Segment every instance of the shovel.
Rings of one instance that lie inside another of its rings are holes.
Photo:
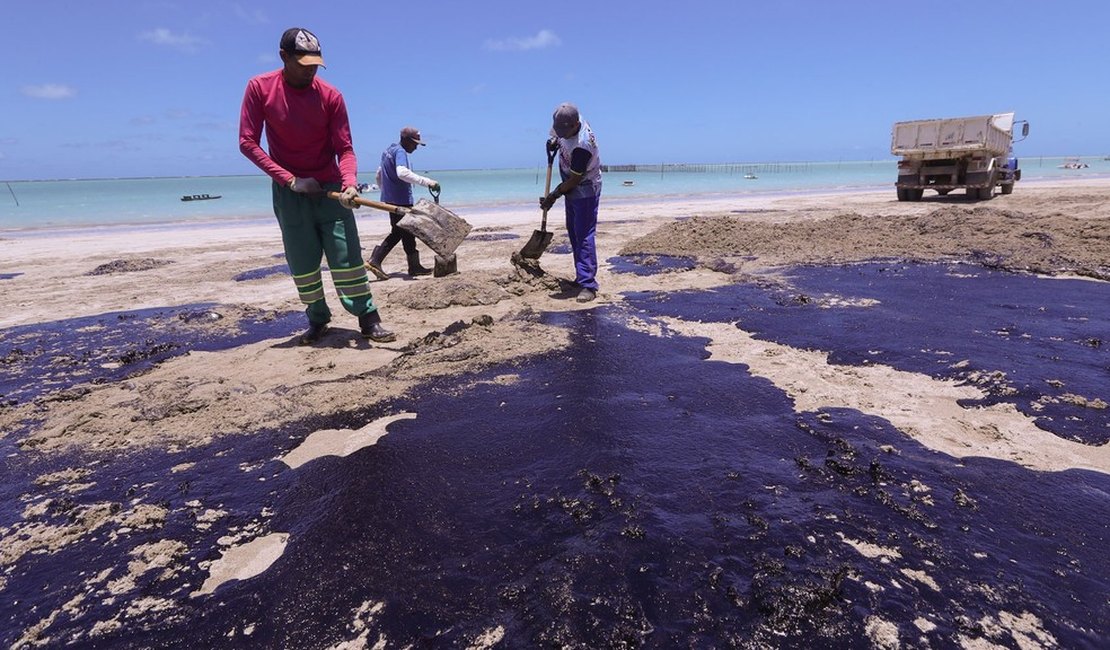
[[[438,255],[446,259],[452,257],[454,252],[470,232],[472,226],[467,222],[442,206],[421,198],[415,206],[407,207],[356,197],[353,201],[358,205],[404,215],[397,225],[410,232],[426,244]],[[342,196],[337,192],[327,192],[328,198],[339,200]]]
[[[533,231],[530,239],[520,251],[519,256],[525,259],[538,259],[543,253],[552,241],[553,233],[546,230],[546,225],[548,210],[544,209],[542,213],[541,228]],[[547,153],[548,161],[546,176],[544,196],[546,197],[550,192],[553,163],[556,151],[549,150]]]
[[[458,273],[457,258],[454,253],[447,256],[441,255],[437,253],[434,257],[433,277],[443,277]],[[440,202],[440,195],[441,191],[438,187],[435,189],[428,187],[429,192],[433,198],[435,205],[438,206]]]

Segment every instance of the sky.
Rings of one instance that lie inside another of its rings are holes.
[[[360,172],[373,172],[382,151],[406,124],[418,127],[429,144],[413,156],[414,168],[430,170],[542,166],[552,111],[560,102],[573,101],[597,134],[602,160],[606,164],[869,160],[890,160],[890,126],[896,121],[1015,111],[1032,125],[1029,138],[1017,146],[1018,156],[1102,156],[1110,153],[1110,87],[1105,70],[1110,58],[1110,3],[1102,1],[894,2],[883,0],[733,0],[546,2],[528,0],[318,1],[99,0],[92,2],[1,0],[6,59],[0,81],[0,180],[260,174],[238,150],[238,118],[247,79],[280,66],[277,43],[286,27],[306,27],[319,36],[327,65],[318,75],[341,90],[346,100]]]

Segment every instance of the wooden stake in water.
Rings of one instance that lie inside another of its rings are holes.
[[[7,188],[8,186],[9,191],[12,195],[18,208],[19,204],[20,205],[16,196],[9,183],[6,182]]]

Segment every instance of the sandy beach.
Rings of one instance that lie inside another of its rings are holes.
[[[518,271],[509,260],[536,227],[532,213],[503,211],[462,214],[475,229],[457,252],[461,274],[446,278],[406,279],[398,255],[386,261],[393,278],[371,284],[386,323],[400,334],[396,344],[370,345],[356,336],[354,319],[333,304],[335,334],[317,347],[275,346],[273,340],[220,353],[192,355],[166,363],[125,386],[105,386],[79,399],[41,411],[29,405],[2,413],[5,432],[31,414],[42,422],[25,442],[41,451],[58,446],[109,448],[151,444],[192,444],[225,434],[238,435],[342,407],[328,396],[327,380],[364,376],[375,386],[364,393],[385,400],[430,377],[462,373],[548,351],[566,343],[564,336],[516,316],[529,312],[589,309],[558,292],[574,279],[569,257],[547,254],[539,277]],[[605,205],[598,228],[599,259],[632,254],[697,257],[697,267],[688,272],[643,276],[613,273],[602,263],[600,304],[619,302],[623,292],[704,289],[797,264],[840,264],[880,258],[971,261],[1013,271],[1110,280],[1110,181],[1033,185],[986,203],[967,202],[958,196],[901,204],[884,192]],[[146,232],[94,231],[2,239],[0,272],[23,274],[0,284],[3,300],[12,307],[0,319],[0,328],[120,311],[210,302],[228,316],[212,326],[232,327],[239,312],[298,310],[289,277],[279,274],[246,283],[233,280],[238,274],[282,263],[279,233],[274,225],[170,226]],[[1109,450],[1044,448],[1041,440],[1025,440],[1026,463],[1051,469],[1076,465],[1110,472]],[[147,423],[130,411],[158,400],[199,399],[204,406],[217,397],[208,393],[213,382],[239,384],[241,391],[220,390],[219,409],[195,408],[190,413]],[[420,342],[457,322],[486,316],[495,324],[466,330],[460,343],[471,349],[467,355],[422,349]],[[358,221],[364,248],[374,245],[388,230],[383,215],[363,208]],[[784,388],[813,373],[812,363],[800,360],[776,382]],[[964,454],[1013,455],[975,445]],[[301,395],[278,403],[257,397],[276,393]],[[106,416],[78,427],[89,411],[103,411]],[[119,269],[91,275],[99,267],[114,264]],[[566,241],[559,227],[553,248]],[[387,368],[388,382],[373,372]],[[745,361],[743,349],[728,354]]]
[[[391,279],[371,283],[384,323],[399,334],[396,343],[372,344],[358,334],[355,318],[342,312],[328,282],[334,329],[317,346],[297,346],[295,333],[212,351],[190,351],[118,380],[79,384],[0,407],[0,430],[10,466],[37,488],[15,490],[21,512],[0,529],[0,598],[26,558],[93,543],[92,539],[146,526],[155,531],[176,506],[150,502],[80,503],[93,460],[202,448],[287,430],[299,447],[286,465],[292,469],[325,455],[343,457],[375,443],[398,417],[415,427],[422,419],[399,410],[386,422],[354,422],[348,430],[330,423],[448,388],[461,399],[482,383],[522,381],[514,369],[532,359],[563,355],[576,343],[573,334],[546,315],[609,308],[624,315],[629,330],[663,339],[676,336],[705,339],[705,358],[734,365],[785,394],[797,415],[841,408],[890,423],[907,441],[955,459],[988,459],[1036,473],[1082,471],[1110,475],[1110,447],[1056,435],[1013,404],[967,405],[988,395],[986,384],[935,377],[878,363],[861,366],[836,364],[824,350],[792,347],[753,333],[741,323],[644,317],[625,305],[630,295],[716,290],[742,283],[791,290],[788,270],[802,265],[846,265],[878,260],[968,264],[982,269],[1101,283],[1110,281],[1110,181],[1021,184],[1013,194],[975,203],[955,195],[898,203],[894,191],[607,203],[603,197],[597,237],[600,291],[596,303],[575,303],[571,256],[556,252],[567,241],[561,226],[537,268],[520,269],[509,262],[539,224],[535,211],[477,211],[460,213],[474,228],[457,252],[459,275],[411,279],[401,274],[403,257],[398,250],[385,261]],[[246,318],[262,322],[300,310],[291,279],[282,271],[244,280],[243,274],[282,265],[280,235],[275,224],[226,223],[196,226],[10,233],[0,238],[0,293],[0,331],[28,331],[55,322],[137,310],[186,307],[214,315],[184,323],[209,338],[234,335]],[[118,562],[131,562],[133,579],[149,570],[195,572],[191,600],[210,598],[226,580],[248,580],[261,571],[235,571],[263,557],[262,571],[282,553],[289,531],[263,528],[212,549],[170,548],[170,536]],[[978,639],[1052,647],[1042,621],[1003,611],[976,635],[966,629],[948,639],[973,648]],[[51,626],[90,606],[110,581],[89,580],[67,596],[66,606],[38,612],[39,625],[22,627],[13,638],[25,644],[59,639]],[[866,620],[867,637],[875,647],[892,647],[890,634],[910,642],[928,628],[880,617]],[[359,211],[361,243],[368,250],[386,234],[389,222],[381,212]],[[666,258],[687,260],[684,266],[653,274],[622,273],[609,259],[628,255],[646,269]],[[270,541],[231,564],[211,566],[194,559],[240,548],[251,539]],[[1067,395],[1092,413],[1107,408],[1110,391]],[[50,518],[62,493],[80,504],[65,524]],[[171,612],[185,596],[157,594],[142,606]],[[125,608],[101,624],[100,635],[128,627]],[[495,646],[506,634],[493,627],[471,640],[478,646]],[[134,604],[141,595],[117,581],[113,597]],[[370,624],[372,604],[367,607],[348,636],[354,640]],[[5,343],[30,355],[34,335]],[[806,297],[842,308],[834,295]],[[93,621],[86,617],[84,634],[93,639]],[[9,351],[9,368],[22,362]]]

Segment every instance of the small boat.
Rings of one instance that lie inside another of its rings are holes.
[[[209,200],[218,199],[222,198],[222,195],[195,194],[193,195],[184,195],[181,197],[181,201],[190,201]]]
[[[746,173],[743,178],[748,179],[757,179],[758,177],[753,173]]]
[[[632,180],[626,180],[622,181],[622,186],[632,186],[634,185],[634,181]]]
[[[1064,163],[1058,166],[1058,168],[1063,169],[1084,169],[1090,166],[1086,163],[1081,162],[1079,158],[1068,158]]]

